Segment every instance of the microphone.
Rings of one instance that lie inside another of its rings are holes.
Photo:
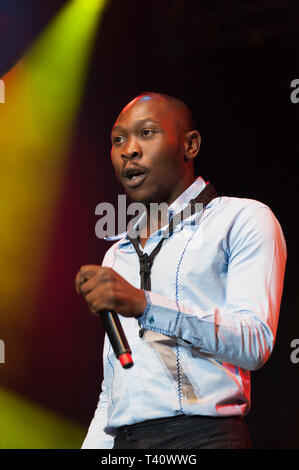
[[[112,311],[103,310],[99,312],[102,322],[111,344],[114,351],[116,357],[120,362],[123,368],[127,369],[133,366],[133,361],[131,355],[131,350],[128,343],[117,313]]]

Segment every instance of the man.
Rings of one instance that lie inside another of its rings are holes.
[[[201,177],[194,179],[193,161],[200,149],[200,136],[194,125],[192,115],[184,103],[170,96],[154,93],[146,93],[137,97],[124,108],[117,119],[111,133],[112,144],[111,157],[115,172],[131,200],[145,204],[147,216],[134,225],[139,237],[132,238],[129,231],[108,249],[101,266],[82,266],[76,277],[77,292],[83,294],[92,313],[96,314],[102,310],[110,310],[118,313],[131,348],[134,364],[131,369],[123,369],[117,360],[106,336],[104,347],[104,378],[98,406],[82,448],[141,448],[154,449],[249,448],[250,440],[243,418],[250,409],[250,371],[260,368],[269,357],[274,345],[282,293],[286,256],[285,240],[278,221],[267,206],[255,200],[219,196],[212,191],[199,210],[191,212],[178,223],[173,222],[191,200],[199,200],[209,187]],[[160,241],[160,248],[146,274],[140,269],[143,254],[151,254]],[[166,213],[149,217],[152,203],[167,203]]]

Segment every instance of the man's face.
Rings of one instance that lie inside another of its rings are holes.
[[[165,202],[169,205],[177,198],[182,191],[180,187],[184,170],[184,155],[182,138],[179,134],[174,112],[166,100],[156,97],[136,98],[124,108],[116,121],[111,134],[112,145],[111,152],[112,163],[117,177],[132,200],[145,203],[156,202]]]

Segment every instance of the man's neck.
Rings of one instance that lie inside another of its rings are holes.
[[[154,204],[149,204],[147,207],[147,217],[145,226],[141,229],[140,236],[140,240],[143,247],[147,239],[153,233],[158,230],[162,227],[168,224],[169,220],[169,215],[168,208],[195,180],[194,176],[186,182],[182,182],[183,184],[178,186],[174,194],[169,198],[168,203],[162,202]]]

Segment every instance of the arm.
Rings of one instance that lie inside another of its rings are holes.
[[[196,348],[204,355],[250,370],[258,369],[265,363],[272,351],[275,340],[281,299],[286,258],[286,250],[284,238],[278,221],[267,206],[247,206],[236,219],[227,237],[228,263],[226,294],[226,302],[224,306],[214,305],[209,311],[204,311],[196,305],[184,305],[152,292],[145,291],[147,303],[144,313],[138,320],[143,328],[159,332],[177,338],[179,342],[187,347]]]

